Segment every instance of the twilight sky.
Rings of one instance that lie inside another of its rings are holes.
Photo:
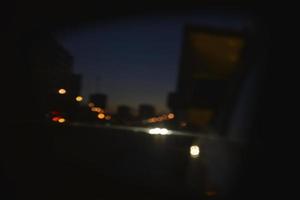
[[[181,50],[182,31],[185,24],[206,25],[211,25],[221,27],[242,28],[242,20],[237,20],[232,18],[221,16],[212,16],[203,14],[201,15],[177,16],[144,16],[140,18],[128,18],[116,21],[108,21],[86,26],[76,30],[69,30],[58,35],[58,39],[74,58],[74,71],[83,75],[81,94],[87,100],[90,93],[105,93],[108,97],[108,110],[114,112],[118,105],[129,105],[135,112],[140,104],[153,104],[158,112],[164,112],[168,111],[166,103],[168,93],[176,89],[177,74]]]

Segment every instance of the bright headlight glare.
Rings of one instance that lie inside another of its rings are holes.
[[[170,131],[168,129],[164,128],[153,128],[149,130],[149,134],[157,135],[158,134],[162,135],[166,135],[170,134]]]

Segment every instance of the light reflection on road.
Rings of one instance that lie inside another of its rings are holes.
[[[150,135],[149,132],[157,127],[152,128],[142,127],[134,127],[118,125],[107,125],[93,124],[77,122],[73,122],[69,124],[72,126],[78,126],[82,127],[99,128],[116,130],[124,130],[136,132],[143,133]],[[201,133],[195,133],[183,131],[165,129],[161,127],[160,129],[164,132],[167,130],[168,134],[160,134],[159,135],[166,136],[179,136],[190,137],[207,139],[211,139],[215,140],[222,139],[214,133],[205,133],[199,132]],[[154,134],[152,135],[154,136],[158,135],[159,134]]]

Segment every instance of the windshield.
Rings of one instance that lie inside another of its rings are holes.
[[[246,68],[241,57],[244,52],[245,44],[245,36],[242,31],[246,26],[245,22],[247,19],[240,18],[224,17],[221,21],[213,15],[199,14],[179,16],[143,16],[139,18],[131,18],[90,25],[75,31],[67,30],[39,41],[32,47],[41,54],[32,55],[43,62],[53,56],[54,60],[49,61],[43,69],[37,66],[41,63],[36,63],[35,78],[42,78],[41,84],[46,84],[39,93],[44,93],[45,103],[41,108],[43,112],[58,112],[67,114],[70,122],[78,122],[95,123],[104,125],[149,126],[163,126],[193,131],[201,130],[218,126],[216,120],[222,108],[229,104],[227,95],[235,95],[234,86],[241,83],[236,80],[243,76],[242,71]],[[45,45],[52,45],[50,49]]]
[[[21,58],[20,65],[26,66],[30,91],[26,91],[26,117],[16,120],[15,132],[19,136],[25,129],[28,133],[25,137],[22,133],[24,161],[27,173],[22,173],[21,180],[31,179],[35,183],[24,186],[24,195],[43,194],[51,199],[63,198],[100,199],[117,199],[118,195],[135,199],[207,199],[216,198],[225,199],[236,191],[241,173],[240,168],[243,156],[245,152],[248,132],[255,114],[255,100],[257,93],[259,68],[264,65],[263,50],[264,44],[258,43],[253,35],[256,31],[254,18],[245,14],[233,14],[229,12],[192,11],[188,13],[156,13],[118,18],[108,18],[77,26],[61,27],[53,31],[33,31],[24,35],[19,52]],[[14,174],[14,168],[8,167],[8,171]]]

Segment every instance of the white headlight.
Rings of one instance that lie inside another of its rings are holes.
[[[161,130],[160,128],[160,133],[161,135],[165,135],[169,134],[169,132],[166,128],[162,128]]]
[[[190,148],[190,154],[193,158],[197,158],[198,157],[200,153],[200,149],[199,146],[196,145],[192,145]]]
[[[153,128],[155,129],[150,129],[149,132],[149,134],[160,134],[160,128]]]
[[[166,135],[170,134],[170,131],[168,129],[164,128],[154,128],[149,130],[149,134],[155,134]]]

